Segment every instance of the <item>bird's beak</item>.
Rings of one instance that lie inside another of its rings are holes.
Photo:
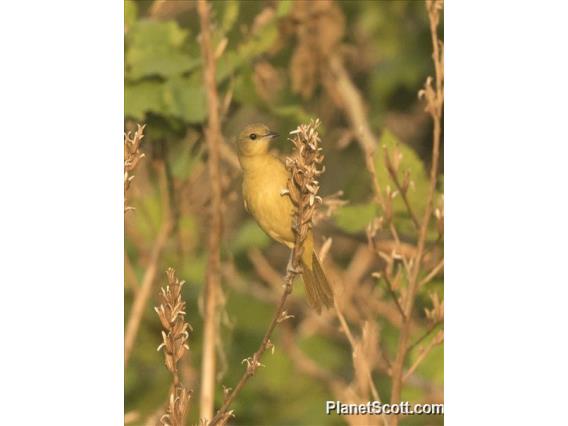
[[[266,134],[266,138],[267,137],[271,140],[275,139],[280,136],[279,135],[279,134],[275,132],[271,131],[270,131]]]

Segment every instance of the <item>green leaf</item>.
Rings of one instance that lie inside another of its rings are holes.
[[[245,70],[242,72],[236,75],[234,82],[234,99],[238,102],[242,104],[251,105],[255,107],[262,104],[262,102],[257,94],[252,77],[252,73]]]
[[[147,80],[135,83],[129,82],[125,83],[125,115],[141,121],[147,112],[152,112],[167,117],[180,119],[187,123],[200,123],[207,117],[206,98],[200,75],[196,74],[190,77],[175,77],[166,81],[154,80]]]
[[[224,34],[228,33],[233,27],[238,19],[239,11],[239,2],[235,0],[227,0],[223,3],[224,5],[224,11],[222,19],[221,28]]]
[[[280,0],[278,3],[276,13],[276,17],[281,18],[287,16],[290,12],[292,10],[293,2],[292,0]]]
[[[183,143],[180,149],[174,153],[172,160],[172,173],[174,177],[183,180],[187,179],[193,172],[195,166],[203,161],[203,148],[199,148],[196,152],[192,152],[193,146],[188,143]]]
[[[432,382],[440,385],[443,384],[444,372],[443,368],[439,368],[443,365],[444,354],[443,343],[442,344],[435,346],[424,360],[420,364],[417,371],[419,372],[420,376]],[[426,346],[436,335],[439,331],[435,331],[427,340],[423,342],[422,346]],[[411,357],[413,363],[419,354],[419,350],[414,350]],[[442,328],[438,328],[440,331]]]
[[[163,89],[163,83],[159,81],[144,81],[137,83],[125,82],[125,116],[141,121],[144,120],[145,114],[148,112],[162,113],[164,108],[162,95]]]
[[[289,105],[275,106],[269,105],[270,111],[279,117],[287,118],[300,123],[309,121],[311,117],[305,110],[301,105]]]
[[[318,364],[328,370],[332,371],[344,367],[345,363],[345,356],[348,352],[329,341],[330,340],[318,335],[314,335],[307,337],[300,337],[298,344],[301,349],[308,357],[318,360]]]
[[[182,119],[189,123],[201,123],[207,116],[207,108],[205,90],[198,74],[189,78],[173,78],[167,81],[164,85],[163,98],[165,109],[169,115]]]
[[[270,239],[253,220],[247,220],[240,228],[235,238],[232,239],[231,250],[235,253],[243,252],[250,248],[262,248],[267,247],[270,243]]]
[[[183,263],[182,270],[183,274],[181,273],[179,274],[190,284],[202,284],[205,274],[207,262],[207,258],[205,254],[198,253],[193,255],[192,255],[190,259]]]
[[[161,22],[151,21],[140,21],[127,34],[126,53],[125,51],[126,74],[128,80],[138,80],[144,77],[153,76],[169,77],[179,75],[194,69],[201,63],[200,57],[190,55],[185,46],[189,32],[181,27],[174,21]]]
[[[366,204],[357,204],[345,206],[338,210],[335,216],[335,221],[336,225],[345,231],[351,233],[355,233],[364,230],[371,221],[376,216],[376,206],[372,203],[368,203]]]

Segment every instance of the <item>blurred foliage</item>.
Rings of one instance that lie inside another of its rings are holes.
[[[189,424],[198,424],[198,391],[201,345],[201,296],[207,258],[206,245],[208,196],[203,129],[207,116],[199,40],[199,21],[194,3],[185,8],[168,1],[171,11],[158,14],[154,2],[126,0],[125,5],[125,125],[128,130],[135,122],[148,123],[142,149],[148,154],[139,169],[129,197],[137,210],[126,218],[126,254],[140,283],[150,250],[169,208],[164,203],[165,184],[158,163],[165,158],[172,182],[179,216],[175,236],[169,241],[158,270],[175,267],[180,278],[188,282],[184,289],[189,321],[195,331],[190,336],[190,354],[183,368],[185,380],[196,390],[190,409]],[[342,190],[348,203],[319,227],[321,236],[334,236],[332,255],[338,268],[347,268],[356,249],[367,245],[365,230],[374,217],[383,214],[373,200],[371,183],[360,148],[348,132],[349,122],[319,73],[312,93],[308,98],[293,88],[291,66],[298,42],[293,19],[298,4],[291,1],[266,1],[244,2],[230,0],[212,2],[213,40],[218,49],[217,82],[223,108],[223,131],[226,143],[232,150],[234,134],[252,120],[265,122],[283,135],[316,115],[321,119],[327,171],[322,177],[322,195]],[[338,31],[347,69],[365,99],[370,125],[391,154],[400,154],[399,176],[407,172],[411,181],[408,196],[418,216],[422,218],[428,185],[429,156],[423,154],[431,150],[431,127],[416,94],[427,76],[433,73],[429,27],[422,1],[377,1],[336,1],[345,26]],[[241,360],[256,350],[275,306],[237,289],[253,284],[263,285],[249,256],[250,249],[259,249],[276,271],[284,271],[288,251],[268,238],[242,208],[239,171],[224,162],[226,202],[224,220],[223,260],[238,272],[222,276],[226,302],[222,326],[223,343],[221,383],[233,387],[242,372]],[[266,365],[244,389],[235,402],[236,417],[233,425],[345,424],[341,417],[324,415],[325,401],[337,399],[323,383],[299,373],[281,346],[278,330],[275,336],[276,352],[263,360]],[[168,391],[170,377],[156,348],[160,342],[160,323],[149,305],[125,377],[125,411],[136,411],[142,420],[159,409]],[[350,344],[345,339],[306,334],[298,337],[299,348],[324,368],[347,380],[353,374]],[[443,391],[443,344],[432,352],[418,370],[418,383],[404,388],[403,399],[424,401],[434,386]],[[415,230],[400,195],[393,200],[393,217],[405,240],[411,240]],[[385,318],[376,318],[381,331],[381,343],[392,355],[397,347],[398,330]],[[394,188],[385,168],[383,148],[375,152],[377,176],[382,187]],[[381,395],[389,396],[391,380],[376,372],[374,378]],[[420,297],[416,311],[420,316],[430,304],[428,297]],[[126,319],[134,297],[126,288]],[[290,150],[283,137],[277,149],[282,153]],[[443,424],[443,417],[432,416],[428,424]],[[419,416],[405,420],[404,424],[422,424]],[[431,287],[442,294],[443,288],[441,279]],[[429,233],[429,244],[436,240],[437,234],[434,228]],[[303,297],[301,285],[293,293]],[[223,401],[219,390],[216,404]]]

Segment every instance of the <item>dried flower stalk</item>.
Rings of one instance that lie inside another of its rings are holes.
[[[140,145],[144,136],[143,132],[144,132],[145,125],[138,124],[137,130],[132,137],[131,132],[129,132],[124,134],[124,209],[125,213],[130,210],[134,210],[134,208],[127,206],[127,200],[126,195],[131,183],[135,176],[132,173],[142,158],[146,155],[140,151]]]
[[[288,193],[297,210],[295,218],[294,229],[296,236],[296,245],[298,249],[293,252],[291,267],[295,269],[299,268],[304,242],[312,225],[312,220],[318,205],[322,204],[322,199],[318,196],[319,186],[317,179],[326,169],[322,166],[324,158],[320,145],[321,141],[317,130],[321,122],[317,119],[307,124],[302,124],[294,131],[290,133],[293,137],[291,141],[294,147],[294,156],[286,158],[286,167],[290,173],[291,178],[288,182]]]
[[[290,172],[290,177],[287,190],[283,191],[283,196],[289,195],[296,208],[293,227],[295,235],[295,244],[291,251],[290,258],[284,280],[284,290],[277,308],[273,317],[258,349],[252,356],[242,360],[246,367],[245,371],[235,388],[231,391],[225,392],[225,399],[223,404],[209,423],[210,426],[226,423],[233,414],[233,410],[228,411],[232,403],[247,382],[255,373],[258,367],[263,365],[259,361],[267,349],[275,349],[270,337],[277,325],[292,317],[284,309],[285,304],[292,291],[292,284],[295,278],[302,272],[301,259],[303,245],[309,230],[312,226],[312,221],[316,208],[322,201],[318,195],[319,185],[317,179],[324,171],[323,163],[324,157],[321,151],[318,129],[320,122],[317,118],[308,124],[303,124],[290,133],[292,137],[291,141],[294,147],[293,156],[286,158],[286,166]]]
[[[188,410],[191,393],[181,384],[178,369],[178,363],[189,348],[187,342],[191,326],[185,320],[185,302],[181,295],[182,287],[185,282],[178,279],[173,268],[169,268],[166,272],[168,284],[161,288],[159,295],[160,305],[154,308],[164,329],[162,333],[162,344],[158,347],[158,351],[163,349],[167,369],[171,372],[173,380],[169,395],[166,412],[160,419],[161,425],[174,426],[180,426],[184,424],[184,420]]]

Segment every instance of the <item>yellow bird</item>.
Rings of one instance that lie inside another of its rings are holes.
[[[242,189],[245,209],[253,216],[260,227],[272,238],[290,248],[294,247],[295,237],[293,229],[293,219],[295,208],[289,196],[282,193],[287,187],[289,173],[282,161],[278,158],[269,153],[270,142],[278,136],[263,124],[253,124],[246,127],[239,135],[237,141],[238,158],[243,172],[243,182]],[[320,314],[322,306],[329,307],[333,306],[333,292],[314,249],[313,236],[311,230],[305,241],[302,257],[303,271],[303,278],[309,303]]]

